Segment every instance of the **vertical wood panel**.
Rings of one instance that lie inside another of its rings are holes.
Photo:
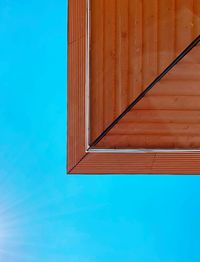
[[[105,15],[104,22],[104,86],[103,84],[104,92],[104,128],[105,128],[109,125],[111,121],[113,121],[116,116],[115,107],[116,107],[115,103],[116,91],[116,0],[103,0],[106,4],[104,10],[104,17]]]
[[[103,80],[104,78],[103,74],[104,70],[104,59],[103,61],[104,53],[104,1],[100,0],[92,0],[91,3],[91,25],[92,23],[91,30],[91,56],[92,58],[90,63],[91,67],[90,71],[91,75],[90,83],[93,88],[90,90],[90,94],[91,99],[90,104],[91,108],[90,112],[91,116],[91,120],[90,121],[94,124],[90,130],[90,139],[93,140],[98,136],[99,132],[102,132],[104,127],[104,119],[103,115],[104,109],[104,93],[103,95],[104,90],[103,86],[104,84]]]
[[[159,59],[158,64],[159,72],[161,72],[165,69],[167,64],[169,64],[169,61],[173,61],[174,57],[175,47],[175,0],[161,0],[163,1],[158,1],[158,53]]]
[[[154,79],[158,72],[158,67],[157,69],[158,63],[158,48],[157,50],[158,44],[158,29],[157,31],[158,25],[158,0],[152,0],[150,4],[144,4],[143,7],[143,89],[148,85],[150,80]]]
[[[116,30],[117,34],[116,39],[116,58],[117,56],[116,65],[116,102],[115,100],[116,108],[116,113],[119,114],[125,109],[128,103],[129,87],[128,78],[129,80],[129,71],[128,67],[129,63],[129,24],[128,25],[129,17],[128,18],[129,11],[128,13],[129,7],[129,0],[116,0],[117,5],[116,6]]]
[[[195,38],[199,33],[200,35],[200,0],[194,0],[193,13],[194,11],[194,22],[193,20],[194,24],[193,37]]]
[[[192,38],[193,40],[193,31],[194,25],[193,20],[194,16],[193,9],[193,0],[176,0],[176,52],[177,56],[186,46],[187,45],[189,45],[191,41]]]
[[[137,97],[142,91],[142,61],[143,57],[142,40],[143,42],[142,35],[142,29],[143,23],[142,19],[143,15],[142,5],[142,1],[135,0],[131,0],[130,2],[129,0],[129,15],[128,13],[129,21],[129,84],[128,82],[129,88],[129,103],[131,103],[133,99]]]
[[[85,91],[86,59],[86,17],[86,4],[85,0],[69,0],[69,5],[68,9],[69,11],[68,46],[68,160],[67,167],[69,172],[80,161],[85,154],[85,128],[86,130],[85,121]]]

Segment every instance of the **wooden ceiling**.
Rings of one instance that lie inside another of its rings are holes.
[[[163,78],[131,111],[127,113],[97,145],[97,147],[106,148],[142,148],[177,149],[175,148],[187,149],[200,148],[200,64],[200,47],[196,47]]]
[[[150,83],[200,34],[200,0],[121,0],[91,0],[91,32],[90,57],[90,143],[95,140]],[[200,148],[200,48],[196,47],[179,62],[122,120],[114,126],[112,130],[97,144],[95,148],[173,148]]]

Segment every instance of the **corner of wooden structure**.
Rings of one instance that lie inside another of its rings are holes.
[[[83,155],[80,159],[80,160],[76,162],[73,166],[69,163],[67,163],[67,168],[66,172],[67,170],[67,175],[76,174],[77,174],[77,171],[76,171],[78,167],[81,163],[82,162],[82,160],[83,162],[88,153],[86,151],[84,155],[83,153]]]

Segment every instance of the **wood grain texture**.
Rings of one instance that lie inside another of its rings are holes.
[[[85,108],[86,104],[85,97],[86,65],[86,0],[69,0],[69,20],[68,37],[69,41],[68,46],[68,162],[67,167],[68,173],[75,174],[175,174],[200,174],[200,153],[128,153],[85,153],[85,146],[86,129],[85,122]],[[106,83],[112,83],[112,85],[117,82],[115,75],[117,71],[124,72],[127,70],[127,64],[118,64],[110,76],[105,77],[106,72],[110,70],[104,57],[108,55],[113,59],[109,64],[119,60],[122,55],[128,63],[128,76],[124,76],[121,72],[118,78],[123,83],[134,83],[134,88],[126,88],[126,97],[130,98],[142,90],[143,74],[142,68],[143,62],[143,55],[141,46],[144,32],[140,30],[143,26],[143,20],[141,15],[143,12],[142,4],[146,1],[124,1],[123,5],[123,10],[119,10],[119,5],[120,1],[110,1],[110,3],[115,4],[115,11],[121,15],[126,13],[128,7],[128,20],[123,18],[120,23],[116,23],[117,27],[111,37],[115,39],[120,39],[120,33],[122,38],[120,41],[121,49],[115,48],[113,52],[113,45],[104,41],[104,31],[107,30],[107,26],[117,17],[107,18],[106,23],[103,17],[97,12],[95,23],[99,26],[93,41],[93,50],[95,57],[93,55],[93,68],[97,67],[99,71],[93,71],[93,75],[91,81],[95,80],[98,87],[94,90],[96,98],[92,98],[91,103],[104,103],[104,97],[109,95],[110,93],[101,88],[101,82]],[[191,123],[198,126],[200,119],[199,109],[188,110],[186,102],[185,109],[172,111],[168,109],[157,110],[156,115],[154,109],[137,109],[134,114],[128,114],[126,120],[128,124],[133,122],[142,123],[147,121],[150,117],[153,123],[160,124],[160,118],[162,117],[163,123],[168,123],[173,119],[172,124],[180,124]],[[179,96],[179,86],[182,85],[182,96],[189,98],[194,92],[199,97],[199,89],[195,82],[200,80],[195,78],[191,71],[190,88],[187,88],[187,82],[185,78],[179,79],[179,85],[177,85],[177,81],[174,76],[162,83],[163,88],[158,88],[159,92],[152,92],[148,99],[153,99],[157,97]],[[114,112],[109,112],[108,118],[105,111],[100,110],[106,108],[97,106],[94,112],[99,116],[101,120],[97,129],[100,130],[105,127],[105,120],[119,112],[120,107],[114,102],[111,107]],[[192,18],[194,23],[193,32],[194,36],[199,33],[199,0],[194,0],[194,9],[196,16]],[[172,54],[178,50],[175,47],[180,44],[175,41],[173,45],[162,42],[160,45],[167,45],[167,50],[171,50],[168,54],[172,58]],[[100,1],[94,0],[90,1],[104,14],[105,10],[105,0]],[[199,63],[199,56],[193,54],[185,60],[187,64]],[[165,53],[162,54],[163,59],[158,57],[157,71],[164,66]],[[110,96],[116,99],[123,92],[121,84],[121,90],[116,91]],[[127,37],[132,31],[137,38]],[[168,82],[173,83],[174,88],[170,88]],[[124,104],[126,100],[123,98],[120,105]],[[161,1],[157,3],[158,10]],[[168,8],[166,12],[173,13]],[[99,42],[94,39],[99,36]],[[171,22],[176,19],[168,18]],[[134,57],[134,60],[130,59],[130,55]],[[128,43],[127,51],[124,49]],[[167,3],[171,1],[162,0]],[[197,101],[194,105],[198,107]],[[121,141],[117,140],[120,146]],[[159,22],[159,12],[157,16]],[[129,17],[134,13],[134,17]],[[159,33],[156,37],[160,38]],[[195,141],[199,140],[196,136]],[[136,24],[135,28],[131,26]],[[159,32],[163,31],[159,28]],[[193,104],[188,101],[191,106]],[[107,105],[107,109],[111,108]]]
[[[200,153],[142,153],[138,154],[130,153],[132,154],[110,153],[89,153],[73,171],[74,174],[114,174],[112,173],[119,174],[200,174]]]
[[[200,0],[145,0],[141,1],[137,0],[91,0],[91,68],[90,91],[91,101],[90,142],[94,141],[107,126],[148,86],[191,42],[195,38],[200,34]]]
[[[200,63],[200,45],[194,48],[147,94],[114,128],[98,143],[97,148],[137,148],[160,149],[200,149]]]
[[[86,64],[86,0],[68,0],[69,5],[68,10],[69,10],[68,43],[68,155],[67,168],[68,172],[73,169],[82,158],[85,154],[85,139],[86,135],[85,116],[85,86]]]

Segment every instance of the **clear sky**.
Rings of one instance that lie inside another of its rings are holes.
[[[194,176],[65,176],[66,98],[66,0],[6,0],[0,2],[0,154],[0,262],[122,262],[184,262],[200,260],[200,177]]]

